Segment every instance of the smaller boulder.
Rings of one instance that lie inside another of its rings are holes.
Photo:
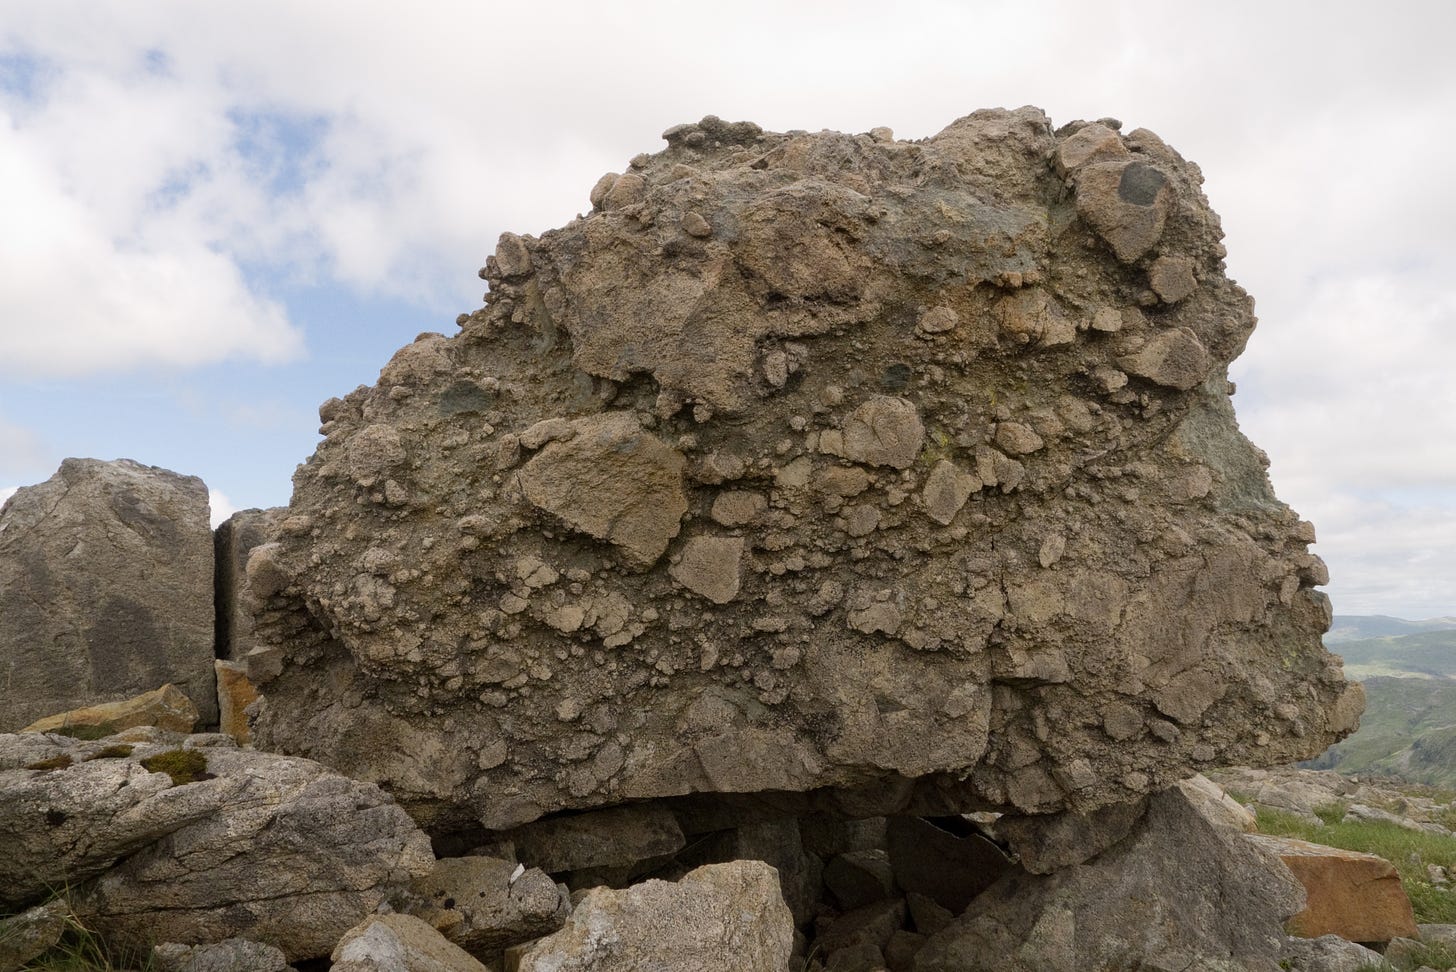
[[[758,861],[738,861],[701,867],[673,883],[653,879],[620,891],[599,887],[584,894],[562,930],[537,942],[520,959],[519,972],[635,972],[649,968],[661,972],[743,972],[750,969],[776,972],[786,968],[793,948],[793,923],[773,868]]]
[[[61,899],[56,899],[7,918],[0,919],[0,972],[13,972],[27,967],[30,962],[58,944],[73,919],[68,903]]]
[[[1287,927],[1292,934],[1312,938],[1333,933],[1354,942],[1386,942],[1398,937],[1419,938],[1410,902],[1394,867],[1388,861],[1374,855],[1338,849],[1290,838],[1253,834],[1244,837],[1263,850],[1278,856],[1307,890],[1307,906],[1289,920]]]
[[[508,860],[472,856],[438,860],[430,874],[415,880],[410,890],[418,900],[412,912],[441,932],[446,938],[474,954],[480,955],[550,934],[561,927],[570,911],[570,902],[565,890],[538,868],[527,870]]]
[[[110,735],[125,729],[141,726],[152,726],[172,732],[191,733],[197,722],[200,713],[189,697],[171,683],[127,700],[85,707],[42,718],[25,727],[21,732],[50,732],[90,739]]]
[[[404,914],[372,915],[345,933],[331,955],[331,972],[489,972],[487,967],[456,945],[448,941],[437,931],[419,918]]]
[[[155,946],[152,951],[150,968],[156,972],[295,972],[283,952],[276,947],[242,938],[234,937],[216,943],[190,946],[178,943],[167,943]]]

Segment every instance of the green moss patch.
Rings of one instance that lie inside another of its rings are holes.
[[[135,748],[131,745],[125,744],[114,744],[103,748],[90,756],[86,757],[87,761],[101,759],[125,758],[130,756]]]
[[[141,760],[141,765],[150,771],[156,773],[167,773],[176,785],[181,785],[212,777],[206,773],[207,764],[204,754],[198,750],[174,749]]]
[[[73,765],[73,758],[68,754],[62,754],[27,765],[25,769],[30,770],[48,771],[65,769]]]

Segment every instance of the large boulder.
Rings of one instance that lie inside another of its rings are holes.
[[[914,972],[1106,972],[1125,969],[1198,969],[1213,972],[1277,972],[1285,944],[1282,921],[1301,910],[1304,889],[1277,860],[1246,842],[1244,835],[1212,822],[1176,787],[1151,798],[1146,816],[1128,837],[1089,862],[1040,876],[1021,871],[1007,875],[974,901],[964,914],[932,936],[916,956]]]
[[[435,862],[428,839],[393,801],[374,785],[348,780],[311,761],[246,750],[219,735],[186,737],[153,729],[136,729],[98,741],[81,741],[58,735],[0,735],[0,890],[0,912],[27,906],[64,887],[81,923],[116,943],[145,948],[154,942],[209,943],[240,936],[281,949],[290,960],[327,956],[344,933],[381,904],[405,898],[411,879],[427,875]]]
[[[207,489],[201,480],[126,460],[66,459],[51,480],[17,491],[0,509],[0,709],[0,731],[13,731],[39,718],[77,708],[127,699],[171,682],[188,694],[205,724],[216,722],[217,704],[213,683],[214,636],[213,549]]]
[[[1077,122],[1055,131],[1040,110],[978,111],[922,142],[828,132],[775,134],[713,118],[667,131],[668,148],[599,183],[590,214],[539,238],[506,234],[483,271],[491,292],[454,338],[428,333],[394,355],[376,384],[322,405],[324,442],[296,475],[294,498],[273,542],[254,548],[246,569],[270,663],[256,666],[264,698],[254,741],[384,783],[428,827],[506,829],[549,813],[697,792],[901,793],[882,813],[984,808],[1036,815],[1128,804],[1203,767],[1312,757],[1354,727],[1363,702],[1319,641],[1330,620],[1323,565],[1306,550],[1314,532],[1271,493],[1264,455],[1237,431],[1225,372],[1255,326],[1251,298],[1225,277],[1220,226],[1199,189],[1200,172],[1151,133]]]

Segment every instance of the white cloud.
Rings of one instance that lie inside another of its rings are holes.
[[[65,170],[46,157],[57,147],[0,111],[0,210],[7,215],[0,229],[0,261],[8,270],[0,279],[0,371],[24,376],[85,374],[155,363],[193,367],[239,356],[282,362],[302,351],[301,335],[289,324],[283,308],[251,293],[235,260],[215,249],[208,237],[165,213],[152,222],[147,212],[126,212],[139,204],[140,186],[111,187],[80,179],[93,196],[69,186]],[[85,119],[76,119],[74,128],[85,128]],[[123,152],[122,167],[134,162]]]
[[[224,493],[216,489],[209,489],[210,520],[211,527],[215,529],[239,510],[235,505]]]
[[[0,488],[0,506],[2,506],[5,502],[18,491],[19,487],[7,487],[5,488]]]
[[[49,475],[56,463],[42,439],[32,430],[10,422],[0,415],[0,475],[8,479],[17,479],[27,482],[37,482]]]

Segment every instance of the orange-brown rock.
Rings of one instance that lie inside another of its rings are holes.
[[[231,736],[241,744],[249,744],[251,735],[245,708],[258,698],[258,691],[248,677],[245,664],[220,659],[215,662],[220,723],[219,731]]]
[[[90,738],[140,726],[153,726],[170,731],[187,733],[192,731],[199,717],[198,710],[189,697],[174,685],[170,684],[127,700],[77,709],[43,718],[24,728],[22,732],[58,732],[68,735],[83,735]]]
[[[1307,906],[1286,924],[1292,934],[1310,938],[1333,934],[1355,942],[1384,942],[1396,937],[1418,938],[1419,934],[1408,898],[1393,864],[1374,855],[1344,850],[1293,839],[1263,835],[1247,835],[1249,839],[1279,856],[1307,890]]]

